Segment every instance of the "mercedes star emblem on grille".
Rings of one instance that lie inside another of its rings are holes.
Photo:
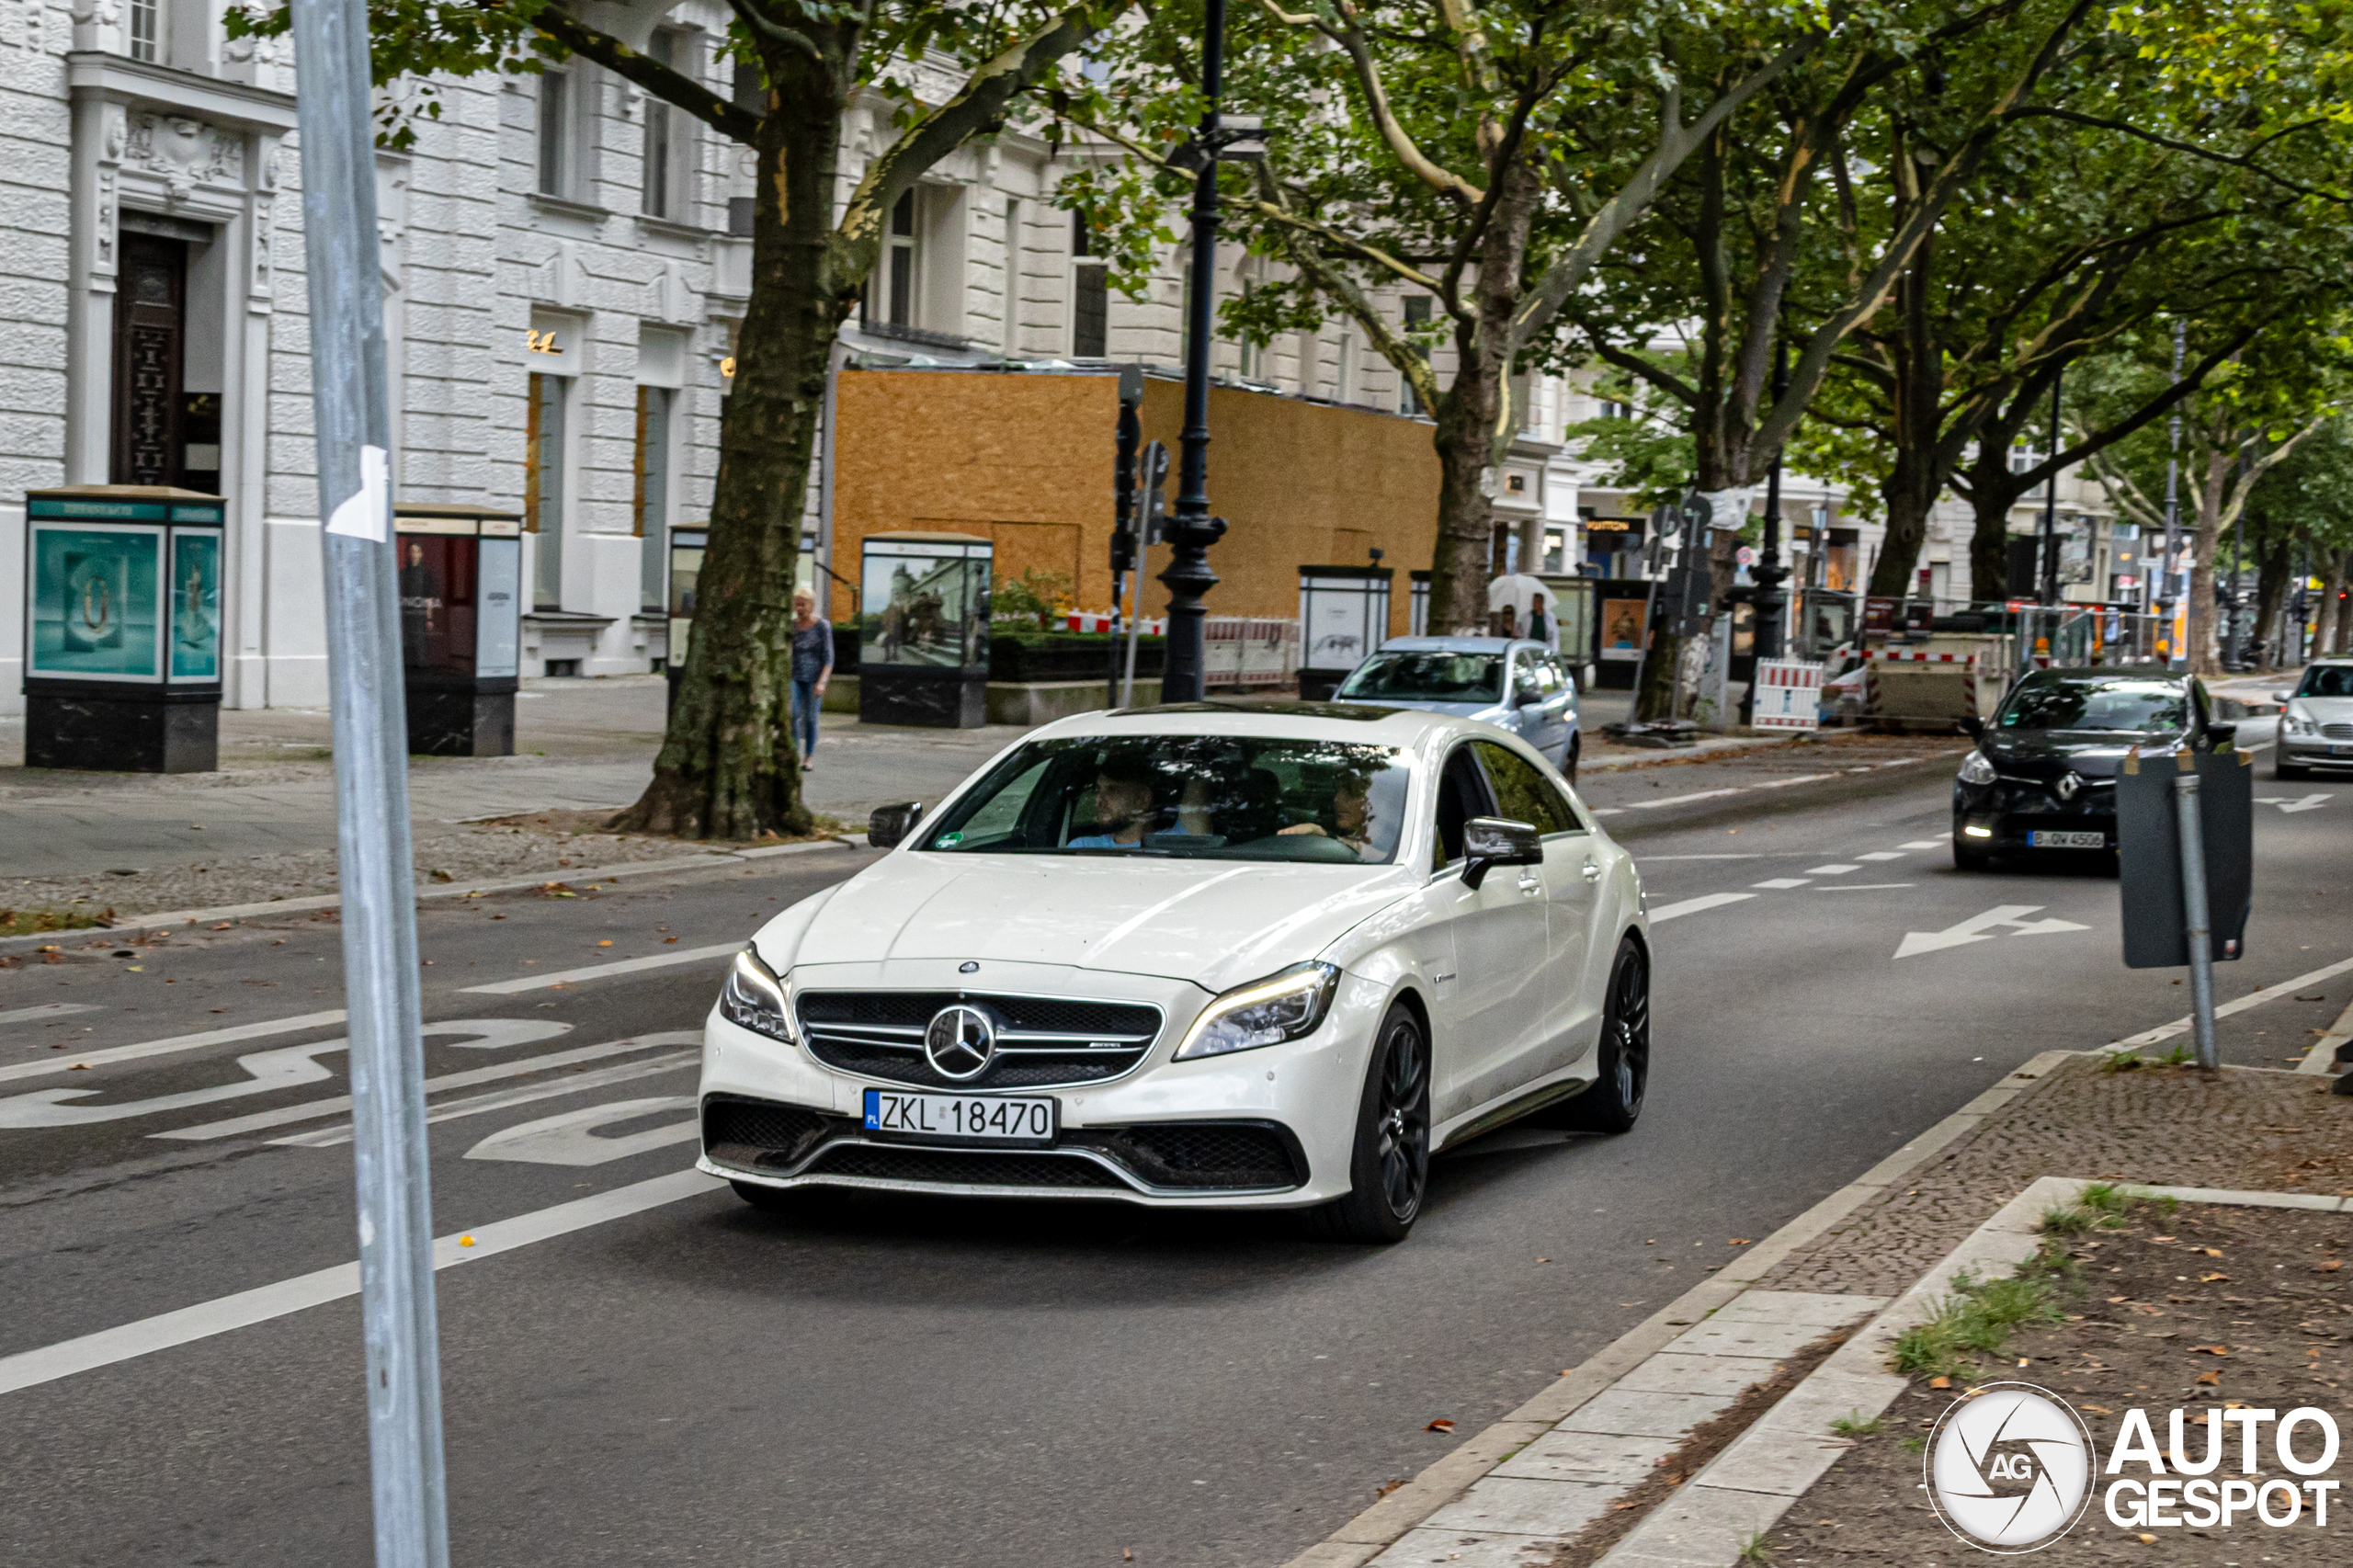
[[[987,1014],[968,1006],[951,1006],[935,1013],[925,1032],[924,1045],[926,1061],[943,1077],[956,1081],[969,1080],[983,1074],[992,1062],[995,1048],[995,1026]]]

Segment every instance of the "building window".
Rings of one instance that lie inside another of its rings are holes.
[[[129,56],[138,62],[161,62],[162,13],[163,0],[131,0]]]
[[[559,609],[562,602],[562,562],[564,531],[564,466],[567,378],[533,372],[529,379],[524,496],[525,529],[536,537],[533,604],[537,609]]]
[[[670,427],[676,392],[667,387],[639,386],[637,392],[635,447],[633,463],[632,532],[641,539],[641,608],[650,613],[661,613],[666,602],[667,502],[670,485]]]
[[[861,324],[912,327],[917,274],[917,244],[915,189],[904,192],[893,206],[886,231],[884,252],[866,291]]]
[[[676,166],[679,128],[673,107],[649,93],[645,97],[642,162],[641,211],[645,215],[673,221],[679,216],[676,209],[679,171]],[[676,64],[678,33],[657,29],[649,40],[647,53],[654,62],[669,68]]]
[[[1006,358],[1012,358],[1017,344],[1017,327],[1021,291],[1024,252],[1021,207],[1017,199],[1008,199],[1005,201],[1004,270],[1000,350]]]
[[[538,189],[541,194],[561,197],[567,195],[574,170],[570,133],[572,112],[572,76],[566,72],[548,69],[540,76],[537,136]]]
[[[1072,212],[1073,296],[1072,354],[1076,358],[1104,358],[1108,353],[1108,267],[1103,262],[1087,260],[1096,254],[1084,213]]]
[[[1427,325],[1432,318],[1432,300],[1427,295],[1406,296],[1402,301],[1402,320],[1404,330],[1409,336],[1418,329]],[[1424,413],[1411,381],[1401,373],[1399,413],[1409,415],[1417,415]]]

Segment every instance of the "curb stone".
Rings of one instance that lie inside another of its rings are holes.
[[[1518,1479],[1492,1475],[1504,1462],[1530,1449],[1703,1323],[1726,1312],[1767,1272],[2044,1081],[2060,1063],[2080,1052],[2060,1050],[2040,1053],[1940,1122],[1745,1252],[1740,1257],[1653,1315],[1315,1544],[1290,1560],[1284,1568],[1361,1568],[1385,1557],[1385,1568],[1415,1561],[1391,1550],[1487,1481]],[[1565,1539],[1583,1528],[1586,1517],[1564,1516],[1540,1536],[1531,1532],[1436,1527],[1458,1562],[1467,1567],[1523,1562],[1522,1550],[1542,1539]],[[1858,1303],[1846,1321],[1860,1316],[1879,1298],[1813,1296],[1812,1300]],[[1809,1292],[1769,1292],[1776,1311],[1791,1311]],[[1654,1390],[1626,1390],[1637,1399],[1665,1397]]]
[[[590,882],[680,872],[835,848],[868,848],[864,834],[802,842],[726,851],[706,851],[677,858],[577,869],[493,882],[449,884],[415,889],[417,902],[467,898],[536,889],[551,881]],[[0,955],[90,940],[86,945],[100,946],[118,934],[188,925],[339,908],[343,898],[337,893],[223,906],[164,912],[119,918],[112,926],[0,937]]]

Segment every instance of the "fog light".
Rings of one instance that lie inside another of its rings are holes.
[[[1977,838],[1989,838],[1994,836],[1993,830],[1988,827],[1974,825],[1968,825],[1963,828],[1963,835]]]

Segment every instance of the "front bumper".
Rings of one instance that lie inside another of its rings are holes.
[[[2297,767],[2353,769],[2353,742],[2330,740],[2324,736],[2290,736],[2283,728],[2278,739],[2277,761]]]
[[[1955,841],[1988,852],[2053,852],[2031,842],[2035,832],[2100,833],[2106,851],[2118,847],[2113,782],[2087,783],[2072,801],[2062,801],[2054,791],[2040,785],[2004,778],[1984,787],[1956,783],[1953,802]]]
[[[703,1138],[699,1169],[731,1181],[776,1188],[824,1186],[953,1196],[1110,1199],[1154,1207],[1288,1208],[1318,1204],[1347,1192],[1355,1124],[1371,1038],[1390,998],[1385,987],[1344,974],[1324,1025],[1305,1040],[1191,1062],[1171,1061],[1176,1045],[1211,995],[1185,983],[1097,975],[1055,966],[991,965],[993,986],[1039,994],[1154,1001],[1164,1009],[1164,1027],[1137,1068],[1112,1081],[1004,1090],[1059,1101],[1060,1131],[1051,1148],[999,1148],[876,1137],[863,1128],[864,1090],[911,1086],[830,1066],[800,1047],[745,1029],[712,1013],[707,1023],[700,1094]],[[953,963],[904,960],[838,968],[822,980],[829,988],[955,989]]]

